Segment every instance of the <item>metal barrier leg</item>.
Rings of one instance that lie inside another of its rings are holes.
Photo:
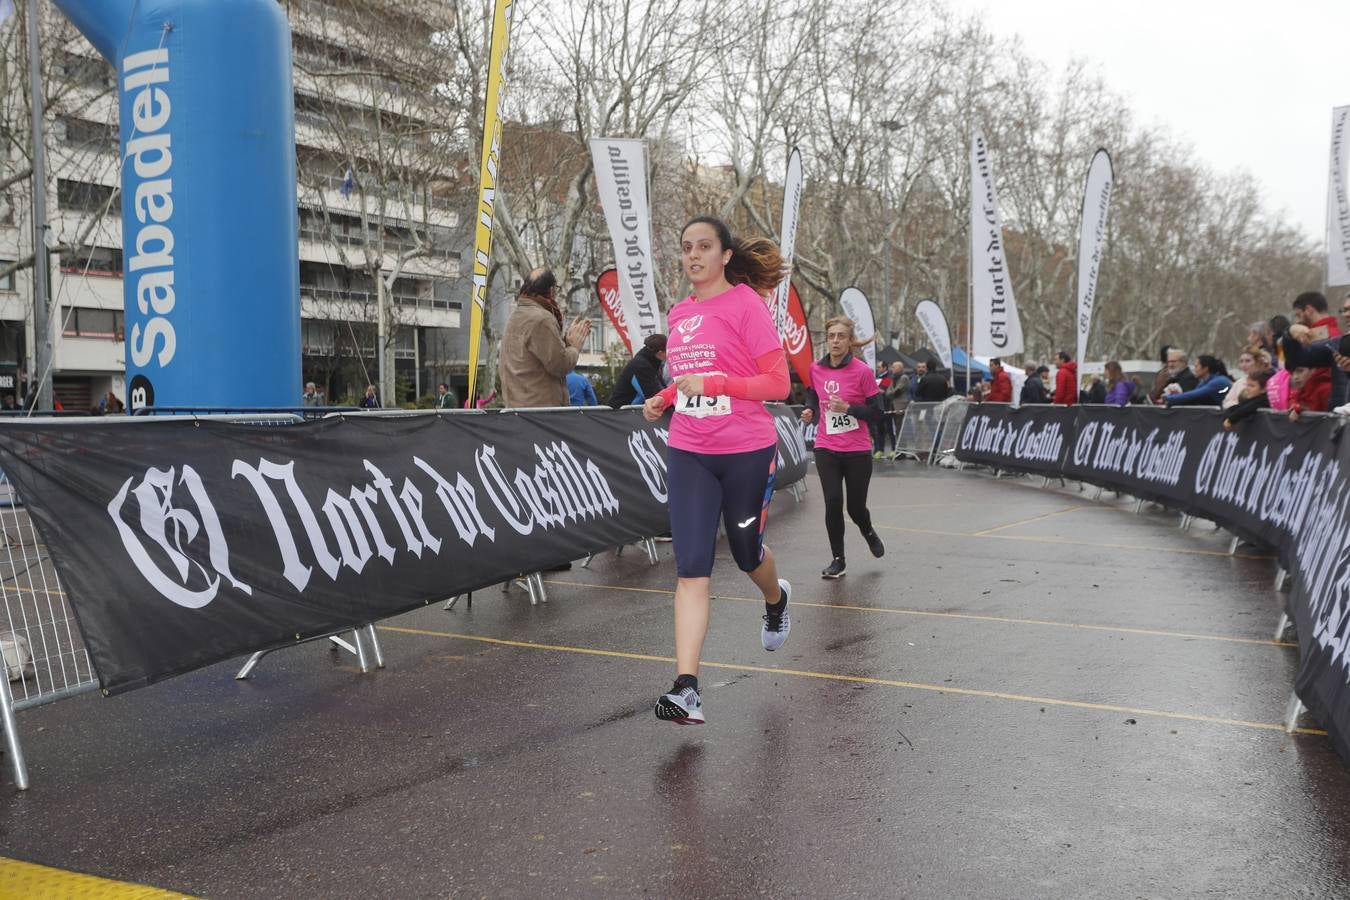
[[[28,790],[29,783],[26,765],[17,731],[17,725],[13,708],[13,698],[8,679],[8,665],[0,658],[0,720],[2,720],[6,750],[9,755],[16,788],[20,790]]]
[[[1289,626],[1290,620],[1287,612],[1282,613],[1276,627],[1273,639],[1276,641],[1282,640]]]
[[[659,558],[655,540],[652,538],[643,538],[642,544],[647,553],[650,564],[654,566],[659,563]]]
[[[1231,557],[1236,554],[1240,541],[1239,536],[1234,535],[1230,544],[1228,553]]]
[[[471,609],[472,605],[472,592],[462,595],[456,595],[449,597],[442,611],[449,611],[453,609],[461,597],[465,598],[467,607]]]
[[[1290,576],[1288,571],[1282,567],[1277,569],[1275,581],[1275,588],[1277,591],[1282,590],[1288,581]]]
[[[235,680],[246,680],[260,661],[269,651],[260,651],[252,654],[244,665],[235,676]]]
[[[591,552],[586,558],[584,562],[582,562],[580,567],[588,570],[595,556],[595,552]]]
[[[1193,520],[1192,516],[1183,513],[1178,527],[1182,530],[1188,530]]]
[[[1135,514],[1137,515],[1141,514],[1143,505],[1145,501],[1142,499],[1138,499],[1136,505],[1135,510]]]
[[[1291,695],[1286,711],[1286,715],[1284,725],[1286,733],[1293,733],[1297,726],[1297,721],[1299,717],[1306,709],[1296,693]]]
[[[361,636],[362,629],[358,628],[353,630],[353,641],[358,662],[361,671],[364,675],[369,672],[369,666]]]
[[[541,573],[536,572],[528,576],[528,581],[532,586],[531,595],[532,605],[536,603],[547,603],[548,599],[547,594]]]
[[[385,662],[383,656],[381,647],[376,629],[373,622],[366,627],[367,634],[370,640],[375,660],[376,667],[381,669],[385,667]]]

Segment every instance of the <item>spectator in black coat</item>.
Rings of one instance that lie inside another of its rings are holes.
[[[946,377],[938,372],[934,371],[922,375],[919,381],[915,399],[920,402],[941,402],[951,395],[952,389]],[[923,363],[918,364],[926,369]]]
[[[1050,401],[1043,378],[1048,375],[1049,371],[1048,367],[1043,365],[1035,368],[1027,367],[1027,377],[1021,389],[1020,398],[1020,405],[1039,404],[1046,404]]]
[[[659,333],[644,338],[644,343],[616,380],[607,404],[614,410],[626,405],[640,404],[662,390],[666,385],[661,371],[666,358],[667,335]]]

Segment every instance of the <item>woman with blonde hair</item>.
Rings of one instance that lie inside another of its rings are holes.
[[[883,417],[878,386],[868,366],[853,353],[868,342],[857,341],[853,320],[838,315],[825,322],[827,353],[812,364],[802,422],[818,422],[814,455],[825,503],[825,524],[833,559],[822,572],[822,578],[837,579],[845,574],[844,527],[845,494],[849,517],[858,526],[874,558],[884,555],[884,544],[874,530],[866,502],[873,466],[869,426]]]
[[[689,222],[681,232],[682,265],[694,291],[668,313],[667,367],[675,383],[644,402],[644,418],[655,422],[671,407],[667,460],[669,509],[677,572],[674,608],[677,675],[672,689],[656,701],[656,718],[681,724],[705,723],[698,683],[699,662],[709,623],[712,573],[719,518],[723,522],[732,557],[762,593],[765,605],[760,632],[762,649],[776,652],[788,638],[790,583],[778,577],[774,556],[763,543],[777,455],[777,430],[764,402],[785,399],[791,387],[782,342],[763,298],[786,276],[786,266],[776,244],[766,239],[736,240],[722,221],[704,215]]]

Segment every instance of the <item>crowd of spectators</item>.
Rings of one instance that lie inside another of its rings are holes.
[[[1344,296],[1340,310],[1344,325],[1331,313],[1323,293],[1309,292],[1298,295],[1292,306],[1292,318],[1280,314],[1251,325],[1245,342],[1236,355],[1235,372],[1215,353],[1190,354],[1180,347],[1165,344],[1159,351],[1159,368],[1148,385],[1143,377],[1126,373],[1117,359],[1105,363],[1103,376],[1094,376],[1086,387],[1080,385],[1075,360],[1062,351],[1052,380],[1048,366],[1027,365],[1019,397],[1020,404],[1148,404],[1166,407],[1207,406],[1224,408],[1228,426],[1261,407],[1287,412],[1295,421],[1303,412],[1350,411],[1350,336],[1342,333],[1350,331],[1350,292]],[[1004,403],[1011,399],[1010,386],[1005,384],[1003,366],[992,360],[993,379],[973,386],[970,399]]]

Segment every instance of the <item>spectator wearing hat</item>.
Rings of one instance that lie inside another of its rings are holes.
[[[656,333],[645,337],[642,346],[622,371],[615,383],[607,404],[616,409],[626,405],[642,404],[646,399],[660,392],[667,384],[662,372],[666,358],[667,334]]]

